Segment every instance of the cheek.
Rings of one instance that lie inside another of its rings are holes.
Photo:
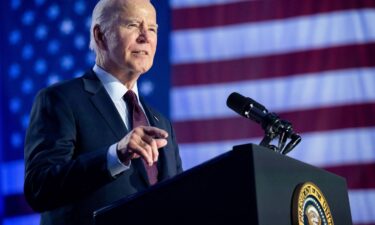
[[[113,40],[116,46],[117,49],[118,47],[117,51],[120,50],[124,51],[129,47],[130,39],[132,38],[128,36],[130,35],[125,34],[125,32],[120,32]]]
[[[154,56],[156,52],[157,44],[157,39],[153,40],[151,43],[151,47],[153,55],[151,56]]]
[[[157,40],[158,42],[157,36],[153,39],[152,44],[154,48],[155,50],[157,46]]]

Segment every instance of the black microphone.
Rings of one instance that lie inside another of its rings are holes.
[[[301,140],[301,137],[293,131],[292,125],[288,121],[280,119],[278,115],[274,113],[269,113],[265,106],[248,97],[244,97],[238,93],[234,92],[228,96],[227,101],[227,106],[242,116],[252,120],[260,124],[265,132],[265,136],[262,141],[260,145],[268,147],[281,153],[281,154],[285,154],[292,150]],[[277,148],[269,143],[277,136],[279,136],[279,144]],[[285,145],[288,138],[292,139],[285,147]]]
[[[252,120],[260,124],[263,124],[265,118],[268,113],[268,111],[264,106],[252,99],[248,97],[245,97],[238,93],[234,92],[227,97],[227,106],[242,116],[243,116]]]

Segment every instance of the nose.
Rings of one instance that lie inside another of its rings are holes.
[[[149,41],[150,36],[148,32],[149,32],[147,28],[143,25],[141,27],[140,25],[139,31],[139,35],[137,39],[137,42],[142,43],[148,43]]]

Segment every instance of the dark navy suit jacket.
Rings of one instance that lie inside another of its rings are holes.
[[[109,146],[117,142],[127,134],[127,130],[117,110],[104,87],[93,71],[89,70],[82,77],[49,87],[39,92],[36,98],[31,112],[29,127],[27,131],[25,145],[25,183],[24,190],[26,199],[32,208],[41,213],[41,225],[84,225],[93,223],[93,211],[134,193],[147,189],[149,185],[145,169],[140,159],[133,160],[130,169],[113,178],[107,169],[107,151]],[[151,125],[165,130],[169,133],[167,146],[159,150],[159,159],[158,164],[160,182],[182,172],[182,167],[178,147],[173,129],[170,122],[159,113],[151,108],[141,99],[142,104]]]

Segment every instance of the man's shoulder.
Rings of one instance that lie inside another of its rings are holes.
[[[65,80],[60,81],[56,83],[42,89],[41,92],[47,92],[62,91],[66,91],[77,90],[82,89],[83,85],[83,80],[91,77],[93,72],[89,70],[88,70],[80,76],[73,78]]]
[[[94,75],[90,74],[94,72],[91,71],[87,71],[80,76],[66,80],[60,81],[56,83],[44,88],[39,91],[37,95],[54,96],[56,95],[68,97],[73,97],[71,98],[77,97],[83,93],[85,92],[84,89],[84,80],[89,78]]]

